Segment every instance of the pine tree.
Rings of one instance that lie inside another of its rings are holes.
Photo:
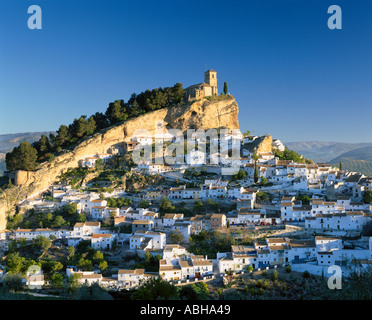
[[[27,141],[22,141],[19,146],[15,148],[10,152],[6,154],[6,166],[9,171],[20,170],[31,171],[35,170],[37,158],[37,150]]]
[[[125,105],[124,100],[116,100],[113,102],[109,103],[109,107],[107,109],[105,114],[109,120],[111,124],[114,124],[123,121],[127,120],[128,114],[126,113],[126,109]]]
[[[339,167],[339,168],[342,173],[342,164],[340,160]]]
[[[55,144],[57,148],[59,147],[61,148],[68,144],[70,140],[71,137],[67,126],[62,124],[57,132],[57,135],[55,139]]]

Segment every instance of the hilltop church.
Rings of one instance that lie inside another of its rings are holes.
[[[187,87],[185,90],[186,97],[189,101],[194,100],[200,99],[204,97],[209,96],[218,95],[217,82],[217,72],[211,69],[208,69],[204,74],[204,82]]]

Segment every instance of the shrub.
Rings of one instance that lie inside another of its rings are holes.
[[[306,278],[304,279],[309,278],[310,278],[310,274],[306,269],[303,273],[303,278]]]
[[[246,268],[247,272],[249,272],[253,271],[253,267],[251,266],[247,266]]]
[[[258,288],[263,289],[267,289],[269,285],[269,284],[267,280],[264,281],[260,279],[258,281],[257,279],[256,285]]]
[[[273,275],[272,276],[274,281],[278,280],[278,274],[277,270],[274,270]]]

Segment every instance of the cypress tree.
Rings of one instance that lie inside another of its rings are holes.
[[[227,94],[228,90],[227,86],[227,82],[224,82],[224,87],[223,91],[225,95]]]
[[[257,161],[255,161],[254,172],[254,182],[257,183],[259,179],[259,177],[257,167]]]

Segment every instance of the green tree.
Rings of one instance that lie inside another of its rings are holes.
[[[10,273],[12,274],[21,273],[26,259],[23,257],[19,256],[19,252],[14,252],[7,255],[5,260],[6,270]]]
[[[68,258],[72,257],[73,255],[74,257],[75,252],[75,248],[73,246],[69,246],[68,249]]]
[[[5,158],[7,170],[11,171],[20,170],[30,171],[34,171],[36,167],[36,162],[38,158],[37,151],[28,141],[22,141],[19,146],[14,148],[11,152],[7,153]]]
[[[53,288],[62,288],[64,283],[64,278],[62,274],[60,273],[55,273],[51,275],[50,280]]]
[[[17,214],[10,218],[9,219],[7,223],[7,228],[12,230],[13,229],[17,228],[23,221],[23,216],[21,214]]]
[[[102,171],[104,168],[104,163],[102,159],[98,159],[95,163],[95,169],[98,171]]]
[[[76,218],[76,222],[78,222],[82,223],[86,221],[87,220],[86,215],[87,214],[81,213],[79,214],[77,214]]]
[[[93,116],[91,116],[90,118],[89,116],[86,126],[86,135],[88,136],[93,135],[96,130],[97,126],[96,127],[96,123]]]
[[[92,116],[96,124],[96,129],[99,130],[106,128],[110,125],[109,120],[108,122],[107,116],[102,113],[98,112],[97,112]]]
[[[63,265],[61,262],[48,260],[42,260],[44,261],[40,261],[41,267],[44,273],[48,275],[51,275],[63,269]]]
[[[126,109],[125,105],[124,100],[116,100],[113,102],[109,103],[109,106],[106,111],[106,115],[111,124],[114,124],[119,122],[127,120],[128,114],[126,113]]]
[[[80,274],[75,273],[70,275],[67,281],[67,287],[66,285],[67,290],[69,293],[73,292],[78,289],[80,284],[79,285],[79,280],[81,276]]]
[[[233,181],[240,180],[244,180],[246,178],[247,174],[247,172],[245,170],[241,169],[234,175],[233,175],[232,179]]]
[[[246,130],[243,134],[244,137],[246,137],[250,136],[252,132],[250,130]]]
[[[278,279],[278,271],[276,270],[274,270],[272,277],[273,277],[273,281],[277,281]]]
[[[51,240],[43,236],[39,235],[33,241],[33,245],[38,248],[42,250],[43,251],[45,251],[50,248],[51,244],[52,244]]]
[[[138,290],[131,295],[131,299],[136,300],[155,300],[159,299],[166,300],[172,300],[178,298],[178,294],[177,289],[175,286],[164,280],[160,276],[157,278],[151,277],[140,286]]]
[[[55,140],[55,144],[57,148],[62,148],[69,144],[71,138],[68,127],[65,125],[61,125],[59,128],[58,132],[57,130],[57,135]]]
[[[226,96],[228,92],[227,83],[228,82],[224,82],[224,86],[223,91]]]
[[[209,299],[209,290],[207,284],[203,282],[193,284],[179,287],[179,295],[181,300],[205,300]]]
[[[160,202],[159,211],[161,213],[169,213],[173,212],[175,208],[167,197],[163,196],[162,197]]]
[[[372,221],[369,221],[365,223],[362,228],[362,232],[363,236],[367,237],[371,237],[372,235]]]
[[[97,263],[103,260],[104,260],[104,256],[102,252],[98,251],[96,251],[93,256],[92,259],[95,263]]]
[[[250,265],[246,267],[247,272],[250,272],[254,270],[252,266],[250,266]]]
[[[21,291],[23,287],[22,281],[22,277],[20,274],[16,273],[14,274],[8,274],[4,276],[3,283],[9,290],[17,291]]]
[[[193,208],[194,212],[200,213],[206,210],[205,209],[205,208],[203,204],[200,200],[196,200],[198,201],[195,201]]]
[[[113,300],[112,296],[108,293],[106,289],[102,288],[98,283],[95,283],[91,285],[85,284],[83,284],[75,289],[70,293],[69,299],[78,300]]]
[[[73,215],[77,213],[77,204],[74,202],[71,202],[67,203],[67,204],[63,206],[63,212],[67,214],[68,215]]]
[[[183,239],[182,233],[177,230],[172,232],[171,232],[170,236],[171,242],[172,244],[176,244],[180,243]]]
[[[339,169],[342,173],[342,164],[340,160],[339,167]]]
[[[43,155],[50,151],[52,148],[52,144],[48,137],[47,136],[43,134],[39,140],[33,143],[33,147],[37,150],[39,155]]]
[[[52,222],[52,227],[55,228],[59,228],[63,226],[66,222],[61,215],[57,215],[54,219],[53,224]]]
[[[102,272],[107,269],[108,265],[106,261],[104,260],[100,262],[98,267],[100,270]]]
[[[277,157],[281,160],[291,160],[294,162],[302,163],[307,159],[305,159],[299,154],[293,150],[291,150],[286,147],[285,146],[285,150],[283,151],[276,150],[275,155]]]
[[[139,207],[142,208],[149,208],[149,204],[150,205],[148,201],[144,200],[141,200],[139,204]]]
[[[303,278],[310,278],[310,274],[306,269],[303,273]]]
[[[91,123],[86,119],[86,115],[82,115],[79,119],[75,118],[72,124],[69,125],[69,131],[71,135],[74,140],[75,141],[88,135],[91,131],[92,121]]]
[[[259,179],[259,176],[257,166],[257,161],[255,161],[254,168],[254,182],[257,183]]]
[[[367,204],[372,204],[372,191],[370,190],[366,191],[365,190],[364,197],[364,202]]]
[[[296,199],[301,201],[303,205],[309,205],[310,203],[310,197],[302,193],[299,193],[296,197]]]
[[[84,271],[91,271],[93,269],[93,265],[91,260],[87,259],[84,259],[83,257],[81,258],[80,259],[77,264],[77,267],[83,270]]]
[[[213,201],[212,199],[208,198],[206,203],[207,205],[208,210],[212,211],[216,211],[218,209],[219,205],[217,201]]]

